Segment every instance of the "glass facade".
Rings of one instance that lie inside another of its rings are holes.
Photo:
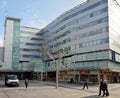
[[[99,52],[84,53],[85,54],[75,55],[73,56],[68,58],[64,58],[64,64],[66,65],[60,65],[63,67],[58,66],[61,68],[58,68],[62,70],[65,69],[63,70],[67,69],[70,70],[74,68],[75,66],[75,69],[79,70],[86,69],[94,69],[94,68],[98,69],[102,69],[103,67],[107,68],[108,62],[109,61],[102,61],[104,60],[108,60],[112,61],[112,52],[110,51],[97,51]],[[52,69],[50,70],[54,69],[55,71],[55,65],[54,61],[50,61],[49,66],[49,70]],[[59,61],[58,59],[57,62]]]
[[[13,24],[13,31],[14,35],[13,33],[14,37],[13,35],[13,41],[12,54],[12,68],[14,71],[18,71],[19,69],[19,65],[18,67],[19,63],[19,40],[18,40],[20,37],[20,33],[19,35],[20,29],[20,22],[18,21],[14,21]]]
[[[99,0],[95,2],[92,1],[92,0],[85,3],[83,4],[81,8],[81,5],[74,8],[60,16],[42,30],[41,29],[40,33],[43,34],[43,38],[46,44],[51,55],[56,58],[56,62],[60,63],[59,58],[61,58],[60,54],[62,54],[62,58],[64,58],[64,61],[65,65],[61,64],[60,64],[59,68],[61,71],[64,70],[74,70],[74,68],[78,70],[101,70],[101,69],[105,70],[110,68],[108,63],[113,61],[113,53],[111,49],[110,48],[110,44],[112,44],[117,47],[120,48],[119,42],[118,42],[111,37],[110,33],[112,26],[110,29],[109,25],[109,21],[110,21],[108,10],[109,12],[109,4],[108,0]],[[52,71],[56,70],[55,67],[54,61],[49,60],[48,71]],[[115,53],[115,63],[120,61],[119,60],[119,53]],[[49,50],[49,49],[52,50],[52,54]],[[67,62],[68,57],[69,58],[69,62]],[[87,5],[88,2],[88,7]],[[64,47],[64,52],[63,50]]]
[[[65,52],[70,53],[75,50],[73,50],[74,45],[76,45],[77,49],[80,48],[84,48],[98,45],[107,44],[109,43],[109,39],[107,35],[106,37],[104,39],[103,37],[101,38],[89,40],[83,41],[85,42],[80,41],[80,40],[91,37],[91,36],[101,35],[106,33],[107,34],[108,30],[108,25],[107,27],[108,21],[108,13],[107,15],[108,9],[107,4],[107,0],[99,0],[99,1],[91,3],[90,5],[82,8],[78,7],[75,9],[70,10],[70,13],[69,11],[62,15],[56,20],[44,28],[41,32],[43,35],[44,40],[49,50],[54,50],[55,47],[55,49],[54,53],[50,53],[53,54],[57,57],[60,50],[61,51],[63,47],[65,48]],[[99,28],[88,30],[87,29],[99,26],[100,25],[104,24],[102,25],[106,24],[106,26],[102,26]],[[76,36],[80,38],[76,40],[77,43],[73,42],[75,41],[74,38]],[[90,13],[84,13],[88,11],[90,11]],[[73,34],[73,33],[77,33],[78,34]],[[87,4],[88,3],[84,4],[87,5]],[[96,11],[91,11],[94,10]],[[100,7],[101,5],[101,9]],[[102,17],[99,17],[100,16]]]
[[[39,29],[27,27],[21,27],[20,34],[20,62],[24,63],[25,62],[27,61],[28,62],[33,60],[40,59],[40,52],[41,54],[40,49],[40,45],[39,41],[41,40],[41,36],[36,34],[39,32]]]
[[[102,27],[104,28],[100,28],[95,30],[90,31],[80,34],[79,35],[79,40],[82,39],[96,35],[99,35],[104,34],[108,32],[109,32],[108,29],[108,27]]]
[[[109,38],[102,38],[104,39],[99,39],[86,42],[81,43],[79,44],[79,48],[92,47],[93,46],[100,45],[104,44],[109,43]]]
[[[85,75],[91,79],[92,81],[91,76],[93,75],[98,78],[98,74],[100,79],[102,77],[106,78],[108,76],[109,80],[112,80],[111,76],[116,70],[116,72],[120,72],[120,36],[120,30],[118,20],[120,20],[120,13],[117,13],[120,11],[120,7],[116,7],[115,2],[115,0],[88,0],[88,1],[68,11],[61,15],[41,30],[38,30],[34,28],[22,27],[21,28],[19,45],[19,63],[21,67],[22,70],[25,71],[48,72],[47,75],[51,72],[55,73],[56,69],[56,64],[59,68],[59,72],[66,71],[70,73],[68,75],[75,71],[74,75],[83,77]],[[82,74],[81,71],[86,71],[89,73],[85,74]],[[41,63],[36,61],[41,60]],[[42,43],[39,42],[44,42],[42,46]]]
[[[100,6],[105,3],[107,3],[107,0],[100,0],[100,1],[89,6],[85,8],[81,9],[78,11],[70,15],[65,17],[66,18],[60,19],[62,20],[53,25],[50,29],[54,28],[59,25],[65,21],[67,21],[67,20],[77,16],[78,15],[82,14],[88,11]]]

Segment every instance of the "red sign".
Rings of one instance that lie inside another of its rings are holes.
[[[100,74],[111,74],[111,72],[107,71],[101,71]]]
[[[60,72],[61,75],[66,75],[68,73],[65,71]]]
[[[83,75],[89,75],[90,73],[90,71],[80,71],[80,74]]]

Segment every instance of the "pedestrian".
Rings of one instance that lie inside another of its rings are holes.
[[[99,92],[98,96],[100,96],[102,91],[103,91],[103,79],[100,80]]]
[[[86,78],[84,78],[83,85],[83,89],[86,87],[88,90],[88,79]]]
[[[74,83],[74,79],[72,77],[70,80],[70,83]]]
[[[103,96],[101,97],[108,96],[109,96],[109,94],[107,82],[108,81],[104,80],[103,85]]]
[[[26,77],[25,82],[26,89],[28,86],[28,79]]]

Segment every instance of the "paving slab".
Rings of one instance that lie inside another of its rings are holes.
[[[82,89],[82,85],[72,85],[68,83],[59,84],[60,87],[57,89],[56,90],[55,83],[53,82],[46,82],[34,81],[30,81],[29,85],[30,86],[26,89],[24,85],[24,81],[22,81],[20,87],[7,87],[1,86],[0,89],[0,98],[103,98],[100,96],[96,96],[98,95],[99,85],[88,86],[90,87],[87,89],[82,90],[84,89]],[[109,98],[120,98],[120,83],[116,83],[118,84],[108,84],[110,96],[106,97]]]
[[[0,91],[0,98],[101,98],[100,96],[96,96],[98,95],[98,87],[89,87],[89,89],[83,89],[85,90],[79,89],[75,89],[60,87],[57,89],[55,87],[51,86],[44,86],[40,87],[29,87],[26,89],[25,87],[21,87],[15,88],[14,87],[10,88],[1,88]],[[113,84],[110,90],[110,96],[107,98],[120,98],[120,88],[118,87],[119,88],[115,87],[117,86],[113,87]]]

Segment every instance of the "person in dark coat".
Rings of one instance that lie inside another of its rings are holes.
[[[84,90],[85,86],[88,90],[88,81],[86,77],[84,80],[83,87]]]
[[[26,77],[25,82],[26,89],[28,86],[28,79]]]
[[[74,83],[73,77],[72,79],[71,77],[70,83]]]
[[[99,92],[98,96],[100,96],[102,91],[103,91],[103,79],[100,80]]]
[[[103,85],[103,96],[101,97],[108,96],[109,96],[108,87],[107,82],[108,81],[104,80]]]

